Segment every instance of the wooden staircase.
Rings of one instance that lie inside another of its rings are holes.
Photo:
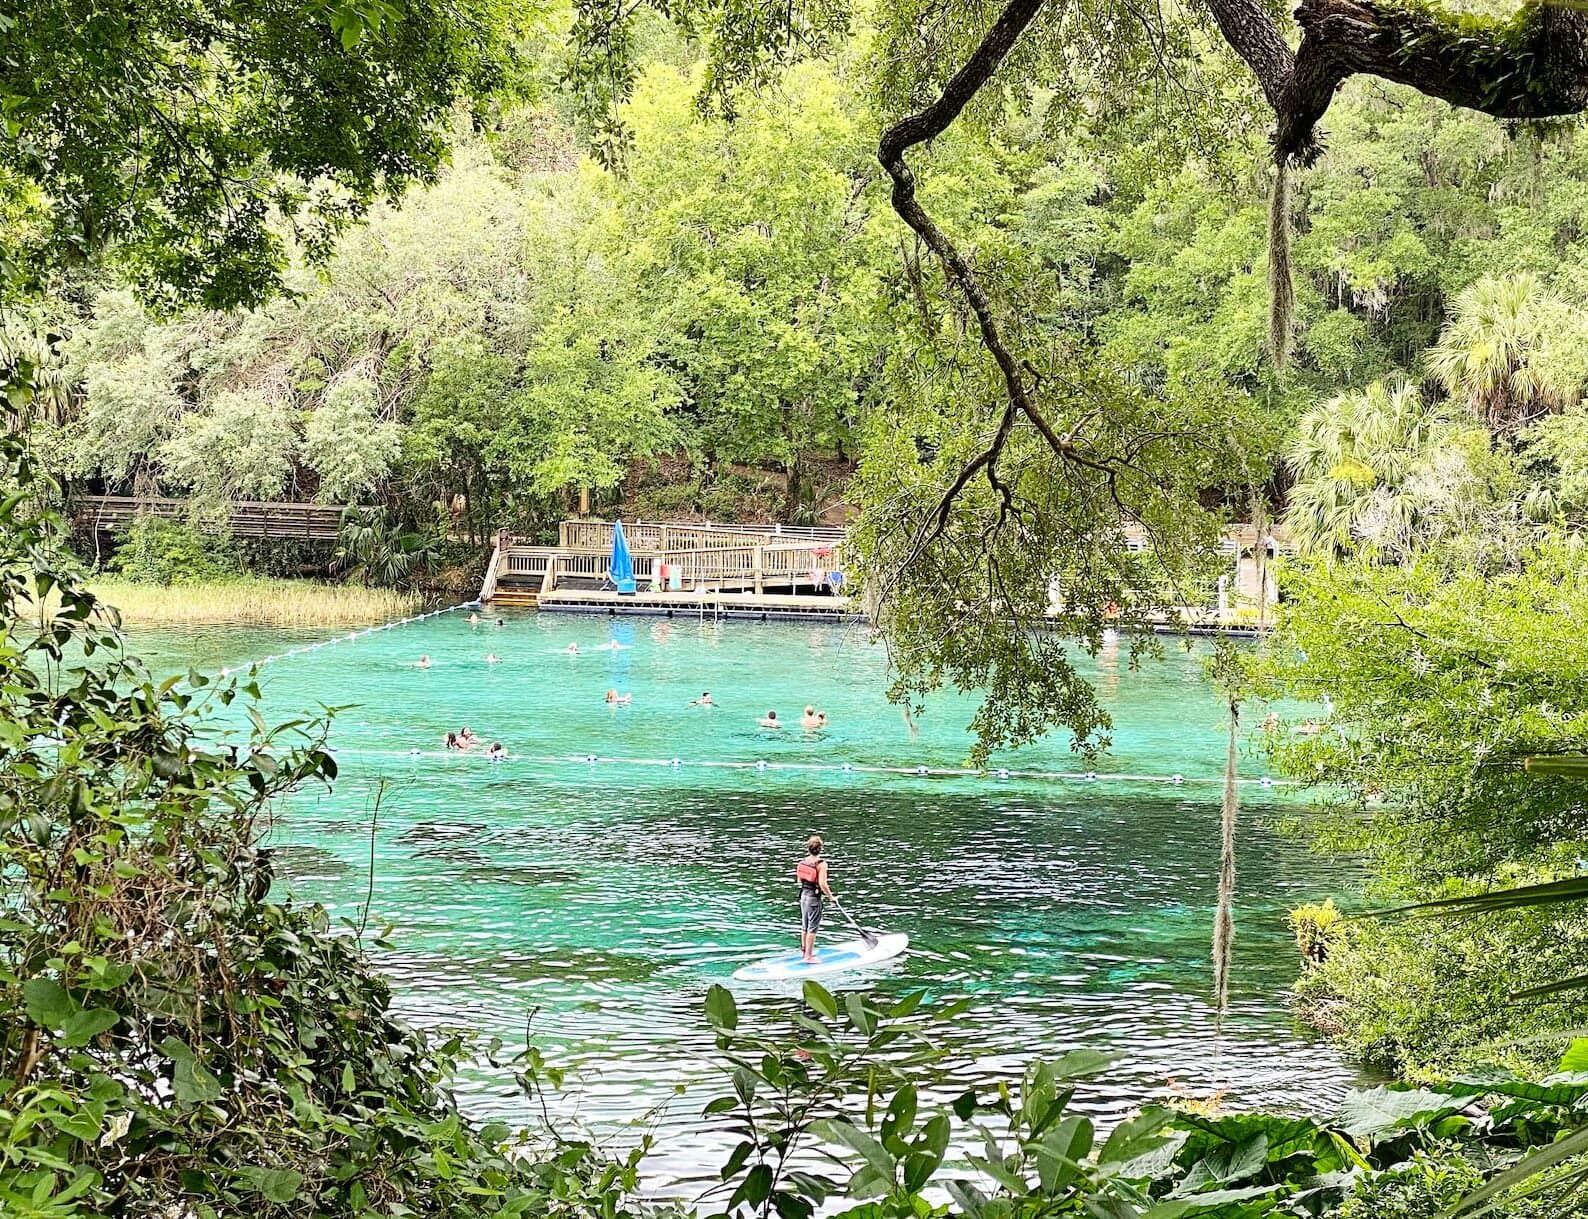
[[[534,608],[538,606],[539,594],[538,589],[523,587],[506,586],[499,584],[488,603],[494,607],[523,608]]]

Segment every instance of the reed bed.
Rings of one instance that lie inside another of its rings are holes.
[[[118,609],[127,623],[166,625],[200,625],[229,623],[268,626],[338,626],[387,621],[416,612],[422,600],[416,593],[295,579],[244,578],[187,585],[160,586],[110,578],[94,578],[88,585],[100,599]]]

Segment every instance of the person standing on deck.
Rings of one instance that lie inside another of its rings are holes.
[[[802,958],[806,961],[815,961],[815,940],[824,912],[824,898],[833,898],[829,882],[827,862],[821,858],[823,842],[820,836],[812,835],[807,842],[807,856],[797,864],[796,874],[800,889],[801,945]]]

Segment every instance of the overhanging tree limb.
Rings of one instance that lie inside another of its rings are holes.
[[[1118,465],[1081,453],[1071,433],[1059,433],[1037,406],[1028,379],[1041,380],[1039,375],[1011,352],[985,290],[968,261],[921,205],[915,194],[915,179],[904,157],[908,150],[942,134],[993,75],[1042,6],[1045,0],[1012,0],[965,63],[953,76],[935,102],[889,128],[880,139],[878,157],[893,182],[891,200],[896,212],[939,258],[950,278],[965,295],[977,319],[983,343],[999,365],[1011,407],[1032,424],[1060,460],[1104,475],[1117,506],[1128,515],[1135,515],[1117,494]],[[1008,433],[1007,417],[993,449],[977,458],[954,484],[961,490],[978,468],[990,467]],[[936,514],[944,522],[953,492]]]
[[[877,156],[893,182],[891,197],[893,208],[938,257],[967,298],[977,318],[983,341],[1001,369],[1012,405],[1034,423],[1040,418],[1018,361],[1010,351],[999,328],[990,301],[968,262],[916,199],[914,176],[904,159],[906,151],[944,133],[1002,63],[1045,0],[1012,0],[964,65],[954,74],[938,99],[922,111],[908,116],[882,134]]]
[[[1274,16],[1259,0],[1205,0],[1223,35],[1252,70],[1277,118],[1275,145],[1279,157],[1307,165],[1319,152],[1315,130],[1342,82],[1352,75],[1365,74],[1410,86],[1428,95],[1501,118],[1540,120],[1588,110],[1588,12],[1578,5],[1532,0],[1511,17],[1486,19],[1444,13],[1435,8],[1361,0],[1301,0],[1295,15],[1303,35],[1298,49],[1292,53]]]

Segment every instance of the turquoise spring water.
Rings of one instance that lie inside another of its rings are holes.
[[[370,925],[394,924],[394,949],[379,954],[404,1015],[429,1027],[469,1027],[519,1044],[530,1012],[537,1043],[575,1074],[563,1111],[609,1134],[665,1102],[661,1130],[698,1130],[698,1108],[715,1090],[701,1006],[706,988],[746,962],[795,944],[794,863],[809,832],[825,835],[836,892],[869,925],[910,935],[909,955],[862,982],[892,996],[920,987],[977,1001],[946,1035],[954,1089],[1016,1074],[1030,1059],[1085,1045],[1118,1054],[1118,1066],[1081,1092],[1080,1103],[1107,1120],[1169,1090],[1227,1091],[1229,1104],[1325,1109],[1359,1078],[1355,1067],[1294,1024],[1284,1002],[1298,965],[1283,911],[1355,884],[1351,866],[1317,857],[1272,827],[1273,813],[1296,797],[1252,783],[1243,788],[1233,1009],[1220,1027],[1208,1002],[1224,723],[1197,646],[1132,672],[1116,647],[1085,663],[1116,719],[1110,755],[1089,765],[1057,737],[994,762],[1015,771],[1098,772],[1096,781],[872,773],[850,767],[957,768],[967,755],[972,698],[944,694],[912,728],[885,699],[886,657],[863,628],[519,614],[498,628],[454,613],[279,662],[261,671],[267,719],[340,704],[333,737],[342,774],[334,792],[291,799],[275,832],[280,880],[296,894],[356,918],[370,883],[371,811],[380,788]],[[231,628],[138,634],[135,641],[159,669],[219,669],[325,634]],[[480,1070],[463,1081],[467,1104],[480,1115],[530,1117],[506,1073]],[[653,1169],[659,1182],[720,1161],[711,1139],[671,1138]],[[515,755],[504,762],[440,751],[443,733],[466,724]],[[744,990],[745,1019],[789,1009],[787,993]],[[807,735],[796,724],[806,702],[828,711],[830,728]],[[792,726],[773,733],[755,723],[771,707]],[[1111,778],[1182,774],[1182,785]],[[605,704],[608,687],[633,695],[630,705]],[[1263,760],[1247,755],[1242,773],[1260,778]],[[830,911],[825,935],[848,939]],[[688,705],[704,689],[717,707]]]

